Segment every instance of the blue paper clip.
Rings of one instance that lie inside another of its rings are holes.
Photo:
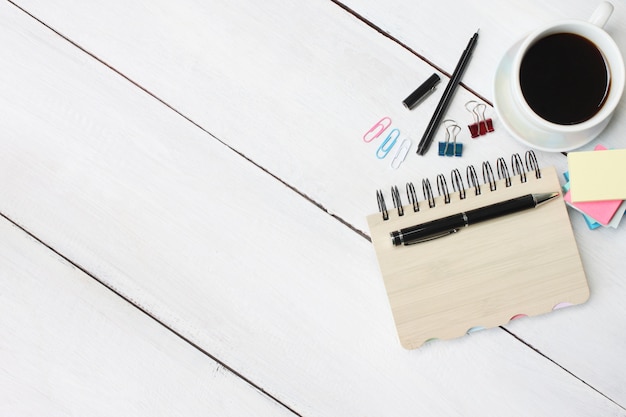
[[[399,137],[400,133],[399,129],[394,128],[387,136],[376,151],[376,155],[378,159],[382,159],[386,157],[397,141],[398,137]]]
[[[441,156],[455,156],[459,157],[462,155],[463,145],[462,143],[457,143],[456,140],[458,133],[462,130],[461,127],[451,120],[445,120],[444,123],[446,130],[446,136],[444,142],[439,142],[438,147],[438,154]],[[446,124],[446,122],[451,122],[454,124]],[[449,142],[452,137],[452,144]]]

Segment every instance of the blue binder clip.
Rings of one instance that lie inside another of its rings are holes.
[[[444,124],[446,131],[445,141],[438,144],[438,154],[441,156],[454,156],[458,157],[462,156],[463,147],[463,143],[457,143],[456,139],[458,134],[462,129],[458,124],[451,120],[444,120]]]

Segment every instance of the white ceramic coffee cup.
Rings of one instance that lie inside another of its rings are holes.
[[[547,151],[567,151],[578,148],[592,141],[608,124],[622,96],[625,82],[624,62],[620,50],[608,33],[602,29],[612,13],[614,7],[606,1],[596,9],[589,21],[575,20],[560,21],[543,26],[534,31],[511,47],[499,65],[494,86],[494,104],[500,120],[511,134],[520,141],[536,149]],[[589,119],[580,123],[565,125],[553,123],[542,118],[534,112],[525,100],[520,83],[520,68],[524,56],[531,46],[539,40],[556,33],[570,33],[579,35],[591,41],[601,51],[608,69],[610,87],[604,103],[598,112]]]

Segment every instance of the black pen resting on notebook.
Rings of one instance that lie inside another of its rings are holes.
[[[394,246],[405,245],[409,245],[430,240],[457,232],[462,228],[481,222],[536,207],[551,200],[559,195],[558,191],[553,193],[529,194],[483,207],[449,216],[421,224],[401,229],[390,233],[391,239]]]
[[[418,146],[417,155],[424,155],[432,143],[435,133],[439,126],[453,97],[462,75],[468,63],[478,39],[478,30],[470,40],[466,48],[463,52],[441,98]]]

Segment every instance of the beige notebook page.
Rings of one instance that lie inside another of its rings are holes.
[[[405,216],[398,216],[397,210],[389,208],[389,220],[383,221],[381,213],[370,215],[367,219],[401,344],[408,349],[416,348],[431,338],[452,338],[464,335],[469,329],[479,326],[487,328],[505,324],[518,314],[535,315],[549,312],[559,303],[580,304],[588,299],[589,291],[583,268],[562,196],[536,208],[467,227],[452,235],[413,245],[394,247],[391,242],[390,232],[438,218],[484,206],[530,193],[559,192],[560,186],[555,169],[551,167],[541,169],[542,178],[537,179],[534,172],[527,173],[527,182],[522,183],[518,176],[512,178],[512,186],[506,188],[504,180],[496,181],[497,191],[490,191],[488,185],[481,185],[482,194],[476,196],[474,188],[467,190],[467,198],[460,199],[458,193],[450,193],[451,202],[445,205],[443,197],[435,198],[436,207],[429,209],[427,201],[420,201],[420,211],[414,214],[412,206],[404,206]]]

